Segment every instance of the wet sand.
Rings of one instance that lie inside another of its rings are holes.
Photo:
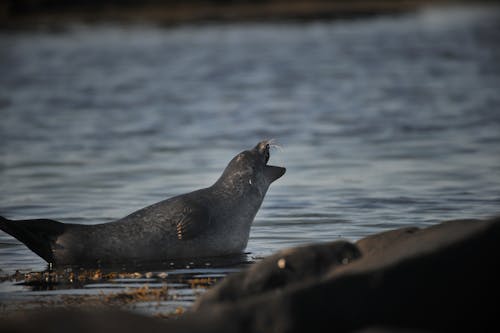
[[[13,288],[12,292],[6,292],[0,295],[0,317],[7,317],[19,313],[30,311],[65,309],[75,308],[82,309],[125,310],[154,317],[166,318],[179,315],[191,307],[193,301],[220,280],[222,276],[206,277],[199,275],[197,270],[193,268],[193,273],[177,275],[170,271],[161,271],[153,272],[137,271],[65,268],[33,272],[22,273],[18,271],[14,274],[0,274],[0,288]],[[190,294],[185,293],[189,288]]]

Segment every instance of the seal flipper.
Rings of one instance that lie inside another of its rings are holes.
[[[45,219],[21,220],[13,221],[0,216],[0,229],[11,235],[26,245],[31,250],[49,263],[54,263],[53,251],[53,247],[58,236],[66,230],[65,224],[53,220]]]
[[[176,224],[177,237],[179,240],[183,240],[190,239],[194,238],[207,229],[209,225],[211,220],[209,212],[206,208],[196,205],[197,206],[184,209],[183,213],[180,219]]]

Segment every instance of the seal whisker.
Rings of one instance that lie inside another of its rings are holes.
[[[276,139],[272,138],[263,141],[272,149],[279,149],[277,150],[281,151],[283,150],[283,146],[276,141]]]

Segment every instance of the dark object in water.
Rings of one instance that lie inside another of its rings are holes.
[[[46,261],[50,263],[54,261],[53,254],[53,247],[59,235],[63,234],[66,228],[66,224],[56,221],[48,219],[42,219],[22,220],[12,221],[0,216],[0,229],[14,237],[26,245],[27,247]]]
[[[215,184],[210,187],[174,197],[157,203],[137,211],[115,222],[93,225],[65,224],[51,220],[37,220],[13,221],[0,217],[0,228],[18,239],[46,261],[58,265],[97,265],[115,263],[145,262],[190,258],[222,256],[239,253],[245,249],[249,237],[250,227],[257,212],[271,183],[285,174],[285,168],[268,165],[271,142],[266,140],[258,143],[253,149],[244,151],[233,158]]]

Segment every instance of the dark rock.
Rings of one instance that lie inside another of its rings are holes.
[[[46,309],[41,311],[28,311],[11,318],[3,318],[0,322],[0,331],[5,332],[17,333],[40,332],[62,333],[66,332],[77,333],[84,333],[89,332],[98,333],[121,332],[133,332],[144,328],[149,333],[164,332],[165,324],[162,320],[156,319],[121,311],[97,311],[70,309],[54,309],[50,310]]]
[[[393,327],[369,327],[353,332],[354,333],[427,333],[425,332],[430,333],[431,331],[418,330],[414,329],[408,329]]]
[[[344,241],[337,241],[327,243],[304,246],[287,249],[265,258],[245,271],[239,272],[227,277],[224,281],[202,297],[195,305],[195,310],[219,302],[234,302],[285,287],[307,283],[320,278],[328,271],[332,270],[340,265],[344,265],[360,257],[360,252],[354,244]]]
[[[384,263],[388,263],[395,261],[405,260],[415,255],[436,251],[449,245],[455,242],[459,243],[486,227],[491,221],[483,221],[475,219],[465,219],[448,221],[422,229],[411,227],[392,230],[368,236],[356,242],[363,255],[362,261],[356,263],[350,266],[349,271],[361,267],[366,268],[372,265],[380,266]]]
[[[399,230],[367,238],[358,242],[359,247],[365,250],[366,255],[348,265],[338,267],[327,273],[325,278],[317,280],[313,283],[298,284],[282,288],[281,292],[270,295],[265,294],[244,299],[227,307],[223,304],[210,307],[214,317],[225,312],[225,318],[235,318],[245,324],[242,331],[249,332],[275,331],[280,332],[313,331],[328,327],[337,332],[348,332],[369,327],[392,327],[398,329],[410,329],[453,332],[466,330],[473,331],[496,330],[500,328],[496,320],[499,310],[494,305],[500,295],[500,219],[487,221],[471,220],[451,221],[421,230]]]

